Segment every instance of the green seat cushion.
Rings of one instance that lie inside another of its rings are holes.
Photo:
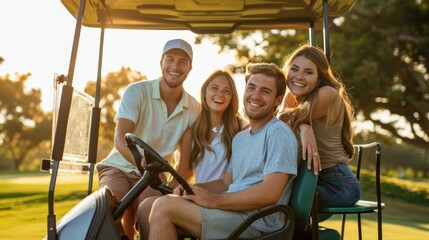
[[[357,202],[355,206],[349,207],[323,207],[321,212],[324,213],[338,214],[341,213],[358,213],[373,212],[378,209],[377,208],[377,202],[361,200]],[[381,203],[381,208],[384,209],[385,205],[384,203]]]
[[[319,240],[340,240],[340,236],[339,232],[333,229],[331,229],[323,227],[319,227]]]

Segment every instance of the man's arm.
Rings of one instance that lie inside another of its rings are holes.
[[[226,171],[223,177],[223,178],[209,182],[195,185],[196,186],[203,188],[211,193],[218,194],[225,192],[228,188],[232,181],[232,176],[231,172]]]
[[[202,189],[207,192],[213,194],[219,194],[225,192],[228,188],[229,185],[232,181],[232,174],[228,171],[224,174],[223,178],[209,182],[205,183],[201,183],[191,186],[192,189]],[[178,186],[178,187],[174,189],[174,193],[172,194],[178,195],[182,195],[186,194],[181,186]]]
[[[134,130],[135,124],[131,121],[127,119],[123,118],[119,118],[116,126],[115,131],[114,143],[115,147],[122,156],[129,162],[133,165],[135,166],[135,161],[133,156],[126,143],[125,136],[126,133],[130,133]]]
[[[179,151],[178,149],[179,160],[178,164],[175,166],[177,171],[179,175],[185,179],[187,182],[193,175],[193,170],[190,165],[190,158],[192,147],[192,129],[190,126],[184,133],[181,139],[180,144]],[[174,179],[172,179],[168,184],[168,186],[174,188],[178,186],[178,182]]]
[[[194,202],[199,205],[208,208],[213,208],[234,211],[249,211],[276,204],[278,201],[289,179],[289,174],[283,173],[272,173],[265,176],[262,183],[258,184],[243,191],[234,193],[213,193],[201,187],[195,186],[191,186],[194,191],[194,195],[184,195],[183,197]]]

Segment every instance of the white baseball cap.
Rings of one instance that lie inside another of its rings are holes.
[[[181,39],[171,39],[173,40],[169,40],[165,45],[163,49],[163,54],[172,49],[180,49],[184,51],[190,58],[192,62],[193,56],[193,51],[191,45],[185,41]]]

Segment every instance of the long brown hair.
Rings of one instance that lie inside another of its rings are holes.
[[[311,61],[316,65],[318,74],[319,82],[318,87],[329,86],[337,90],[342,101],[345,111],[343,111],[343,123],[341,139],[345,150],[349,157],[352,158],[354,153],[353,144],[353,132],[351,123],[352,121],[354,112],[352,104],[343,84],[334,76],[328,61],[324,53],[320,48],[307,45],[304,45],[294,51],[291,55],[287,57],[283,68],[287,74],[294,59],[299,56],[303,56]],[[295,101],[295,106],[288,106],[282,111],[283,113],[278,117],[282,120],[286,122],[292,127],[295,132],[298,132],[299,124],[308,123],[312,126],[312,115],[314,106],[317,104],[317,91],[312,91],[311,93],[300,98],[299,102],[295,99],[288,99],[289,101]],[[329,122],[333,114],[329,114],[333,106],[331,105],[328,110],[327,121]]]
[[[225,110],[222,116],[223,128],[221,139],[222,144],[226,150],[224,156],[229,162],[232,152],[231,146],[232,144],[232,140],[236,133],[241,130],[242,119],[238,112],[239,105],[238,94],[234,81],[230,73],[222,70],[216,70],[206,79],[201,88],[201,93],[200,91],[202,109],[200,114],[192,127],[192,131],[193,145],[189,162],[191,169],[200,162],[204,156],[204,149],[214,152],[210,145],[208,138],[210,131],[210,110],[205,97],[207,87],[214,78],[218,76],[223,76],[229,80],[231,87],[231,91],[232,95],[231,100],[228,106]]]

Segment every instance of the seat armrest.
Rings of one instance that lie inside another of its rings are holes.
[[[275,213],[279,212],[285,214],[285,220],[281,228],[273,232],[263,234],[263,235],[254,239],[292,239],[293,233],[295,226],[295,219],[293,211],[289,206],[285,205],[273,205],[261,209],[256,212],[252,214],[241,223],[226,239],[239,239],[239,236],[253,223],[257,220]],[[284,237],[287,236],[287,238]]]

